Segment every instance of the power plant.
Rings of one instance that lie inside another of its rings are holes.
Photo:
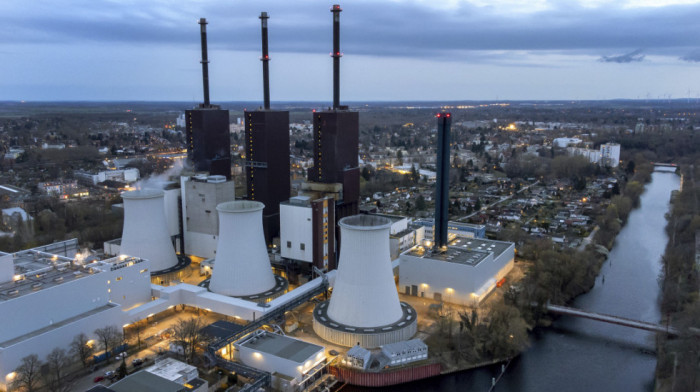
[[[145,189],[125,192],[121,195],[124,201],[124,221],[120,252],[122,254],[146,259],[151,261],[152,274],[175,267],[179,262],[169,235],[166,220],[164,204],[164,192],[160,190]]]
[[[392,222],[384,217],[368,215],[356,215],[340,219],[342,248],[339,265],[331,299],[316,306],[314,310],[314,329],[319,336],[328,341],[345,346],[353,346],[357,344],[367,348],[371,348],[412,338],[416,331],[416,312],[410,305],[400,302],[394,281],[389,249],[389,230]]]
[[[326,387],[319,382],[328,365],[326,347],[285,336],[282,330],[300,306],[315,304],[310,317],[315,335],[336,346],[353,347],[353,354],[343,357],[367,370],[373,355],[385,355],[387,367],[428,358],[428,347],[418,339],[410,340],[417,332],[417,311],[399,298],[399,294],[467,305],[479,304],[513,266],[514,244],[448,234],[449,149],[450,113],[438,114],[438,159],[434,245],[424,237],[425,225],[412,225],[406,217],[359,214],[359,114],[340,104],[340,5],[333,5],[333,106],[313,114],[313,165],[297,196],[290,197],[289,111],[270,110],[267,12],[260,13],[262,32],[263,108],[245,112],[245,168],[247,200],[237,200],[231,174],[231,152],[228,111],[210,103],[206,19],[200,19],[204,103],[186,112],[187,157],[195,171],[186,170],[164,190],[146,189],[123,192],[124,221],[122,239],[105,242],[105,249],[118,243],[118,256],[105,260],[78,260],[76,240],[0,256],[0,306],[7,315],[27,307],[50,309],[25,316],[11,328],[0,328],[0,374],[6,379],[18,365],[24,351],[33,350],[44,356],[57,346],[67,347],[74,331],[83,331],[92,336],[92,331],[110,324],[125,327],[184,305],[234,318],[208,344],[204,357],[207,364],[239,374],[250,381],[249,391],[272,385],[277,390],[294,391]],[[184,282],[191,259],[200,265],[211,266],[211,277]],[[303,269],[309,280],[287,282],[290,266]],[[272,250],[272,238],[280,236],[280,251]],[[260,330],[264,326],[279,333]]]
[[[275,276],[272,271],[264,239],[262,224],[262,211],[264,207],[262,203],[254,201],[233,201],[220,204],[216,208],[219,214],[219,238],[216,251],[215,267],[213,271],[209,287],[212,292],[230,296],[245,297],[254,300],[269,298],[276,294],[280,294],[286,287],[286,282],[283,278]]]

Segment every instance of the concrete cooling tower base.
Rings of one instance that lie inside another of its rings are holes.
[[[274,275],[275,282],[275,286],[268,290],[256,294],[240,296],[231,296],[234,297],[253,302],[266,302],[271,300],[280,296],[286,292],[288,288],[288,280],[278,275]],[[207,288],[210,291],[209,287],[210,279],[207,279],[198,284],[198,286]]]
[[[382,345],[407,340],[414,336],[417,330],[417,315],[415,310],[411,306],[404,302],[400,302],[402,313],[401,319],[391,324],[377,327],[365,328],[341,324],[331,319],[327,314],[328,310],[329,301],[325,301],[316,306],[313,313],[313,327],[315,332],[323,339],[339,345],[350,347],[358,344],[365,348],[375,348]]]
[[[151,272],[151,283],[154,284],[166,286],[173,282],[181,281],[191,275],[192,271],[189,267],[191,263],[191,259],[187,256],[181,255],[177,255],[178,262],[175,266],[165,269]]]

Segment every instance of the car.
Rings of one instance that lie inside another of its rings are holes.
[[[136,358],[132,360],[132,365],[135,367],[139,366],[143,364],[144,360],[140,358]]]
[[[110,370],[111,371],[107,371],[104,373],[104,377],[110,378],[114,376],[115,374],[115,372]]]
[[[104,377],[102,376],[96,376],[93,381],[95,382],[93,383],[97,383],[100,382],[104,380]]]

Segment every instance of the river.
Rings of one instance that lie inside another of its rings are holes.
[[[654,333],[590,320],[564,316],[557,319],[551,327],[537,329],[531,338],[531,348],[512,361],[494,391],[653,391],[656,361]],[[632,211],[625,227],[621,230],[592,290],[576,299],[572,306],[580,309],[638,320],[658,323],[661,318],[658,302],[660,290],[658,280],[661,269],[661,258],[667,242],[665,213],[669,211],[671,190],[679,189],[681,179],[673,172],[655,171],[641,198],[641,207]],[[460,372],[385,389],[395,391],[489,391],[491,379],[500,373],[500,365],[477,370]]]

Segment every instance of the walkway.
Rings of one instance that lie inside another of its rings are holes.
[[[655,332],[666,333],[671,336],[676,336],[680,334],[677,329],[673,327],[656,324],[603,314],[589,312],[569,307],[547,304],[546,309],[552,313],[584,318],[624,326]]]

